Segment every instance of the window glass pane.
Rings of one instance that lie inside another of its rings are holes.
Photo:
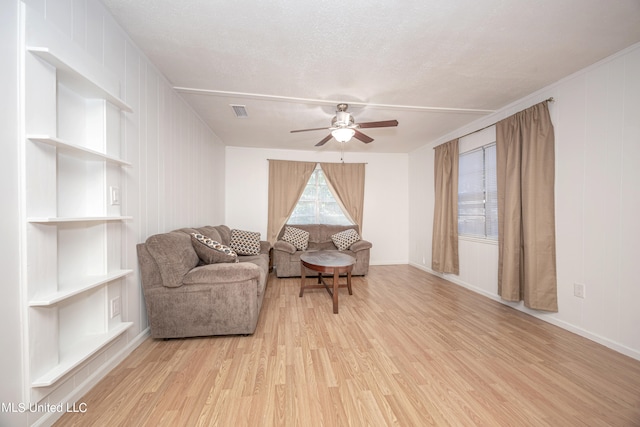
[[[302,195],[301,196],[300,200],[305,200],[312,201],[316,199],[317,191],[316,187],[314,186],[307,185]]]
[[[459,159],[458,216],[458,228],[459,234],[493,239],[497,239],[497,200],[495,143],[476,150],[461,154]]]
[[[460,216],[458,222],[459,230],[459,234],[476,236],[480,237],[484,237],[485,229],[485,216]]]
[[[498,239],[498,216],[497,193],[497,180],[496,157],[496,146],[494,144],[485,148],[485,176],[486,198],[485,208],[486,224],[486,234],[487,238]]]
[[[351,224],[332,194],[327,183],[325,176],[321,169],[316,169],[312,174],[309,181],[292,214],[288,221],[291,224],[326,224],[347,225]]]
[[[320,185],[318,188],[318,199],[322,201],[333,202],[335,203],[335,200],[329,189],[328,185],[325,183],[324,185]]]

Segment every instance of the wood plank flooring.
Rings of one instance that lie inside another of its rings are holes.
[[[299,298],[299,279],[279,279],[271,275],[256,333],[249,337],[213,337],[160,341],[148,339],[82,399],[88,412],[64,414],[56,426],[364,426],[640,426],[640,362],[409,266],[391,266],[372,266],[367,278],[353,277],[353,296],[341,288],[339,314],[333,315],[331,297],[322,289],[308,291]]]

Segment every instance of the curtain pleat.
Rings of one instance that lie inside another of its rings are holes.
[[[434,214],[432,244],[432,270],[443,273],[459,274],[458,233],[458,169],[459,157],[458,138],[435,148],[434,171],[435,193]]]
[[[276,160],[269,160],[269,175],[268,208],[267,240],[273,244],[276,240],[278,234],[293,211],[297,202],[302,194],[309,179],[315,168],[317,163],[311,162],[303,162]]]
[[[362,234],[365,176],[365,164],[361,163],[319,163],[327,180],[334,190],[339,201],[344,207],[350,217],[359,227]]]
[[[557,299],[554,190],[555,161],[554,154],[554,131],[546,101],[496,123],[496,149],[497,171],[499,250],[498,293],[504,299],[510,301],[524,301],[525,306],[533,309],[557,312]]]

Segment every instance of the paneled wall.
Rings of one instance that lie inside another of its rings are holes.
[[[556,138],[556,222],[559,313],[551,314],[530,311],[519,304],[513,306],[564,328],[594,340],[640,360],[640,310],[636,307],[640,297],[637,274],[638,242],[640,238],[640,226],[636,216],[640,206],[640,103],[640,45],[636,45],[502,109],[497,113],[451,134],[410,154],[410,258],[412,265],[429,270],[431,255],[431,223],[433,216],[433,146],[488,125],[550,97],[556,98],[550,107]],[[460,239],[461,276],[446,275],[449,279],[497,300],[497,246]],[[574,283],[585,284],[585,299],[574,296]],[[484,133],[485,143],[491,142],[491,135]]]
[[[223,223],[225,211],[224,182],[225,177],[224,146],[217,136],[209,129],[138,49],[97,0],[66,0],[56,1],[34,0],[8,0],[2,11],[2,41],[12,46],[3,49],[3,56],[11,66],[2,69],[2,81],[11,85],[12,91],[3,92],[0,108],[11,123],[3,132],[3,141],[10,145],[2,158],[1,174],[5,183],[15,190],[5,193],[11,203],[3,204],[3,224],[16,231],[6,235],[13,247],[12,256],[3,253],[3,260],[12,263],[5,271],[3,301],[10,309],[0,311],[0,318],[5,325],[13,325],[10,333],[3,334],[3,366],[11,366],[2,373],[2,401],[17,404],[74,402],[145,338],[148,325],[140,286],[135,245],[152,234],[186,226]],[[123,335],[55,384],[43,401],[37,403],[31,400],[29,361],[32,356],[29,352],[27,327],[21,331],[20,324],[28,321],[26,301],[19,290],[26,285],[19,279],[24,254],[14,249],[23,246],[24,214],[21,205],[28,190],[23,184],[25,167],[21,153],[25,144],[24,127],[19,116],[26,102],[34,102],[19,84],[23,72],[21,56],[25,54],[25,44],[37,36],[26,21],[30,17],[43,21],[48,30],[57,32],[70,49],[84,52],[82,67],[102,69],[116,76],[119,83],[119,95],[132,109],[133,113],[123,113],[119,130],[121,143],[117,155],[133,165],[123,168],[121,186],[121,212],[133,218],[124,222],[120,253],[122,267],[135,271],[124,279],[122,298],[122,320],[134,324]],[[53,413],[8,413],[3,411],[0,415],[0,425],[49,425],[59,414]]]

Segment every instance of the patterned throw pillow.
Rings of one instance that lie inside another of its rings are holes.
[[[287,226],[281,240],[290,243],[298,250],[304,251],[308,248],[309,238],[310,233],[304,230],[293,227],[289,227]]]
[[[231,230],[230,243],[231,248],[239,255],[258,255],[260,252],[260,233],[234,229]]]
[[[191,233],[192,244],[199,258],[206,264],[223,263],[236,263],[238,260],[236,252],[227,246],[220,243],[204,235],[197,233]]]
[[[331,236],[331,238],[336,247],[341,251],[348,249],[352,244],[360,240],[360,236],[358,234],[355,229],[348,229],[341,232],[335,234]]]

